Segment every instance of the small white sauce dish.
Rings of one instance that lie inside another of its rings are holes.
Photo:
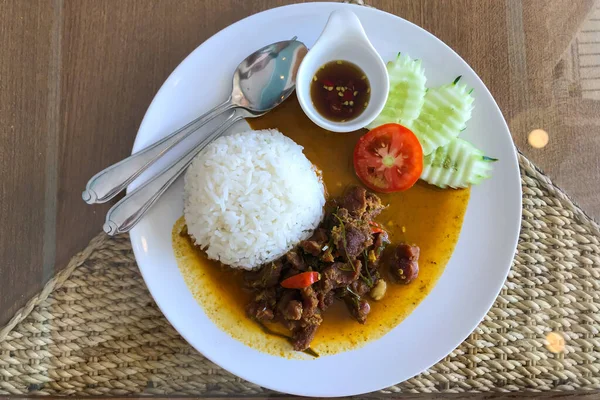
[[[335,132],[350,132],[363,128],[373,121],[381,112],[387,99],[389,88],[389,80],[385,63],[370,42],[357,16],[349,10],[338,10],[331,13],[325,28],[314,45],[303,60],[299,68],[296,85],[297,97],[304,112],[314,123],[323,128]],[[369,80],[371,90],[371,94],[368,105],[364,111],[354,119],[344,122],[337,122],[329,120],[319,113],[312,102],[310,93],[312,80],[319,68],[328,62],[340,60],[350,62],[362,69]]]

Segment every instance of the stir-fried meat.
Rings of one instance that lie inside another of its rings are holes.
[[[346,305],[351,314],[359,323],[364,324],[370,311],[370,305],[366,299],[362,298],[357,298],[353,295],[348,295],[344,297],[344,299]]]
[[[321,322],[320,320],[318,323],[309,324],[300,327],[294,330],[293,334],[293,338],[294,342],[293,344],[294,350],[299,351],[303,351],[307,349],[310,345],[310,343],[313,339]]]
[[[297,300],[292,300],[288,302],[283,310],[282,314],[285,319],[292,320],[300,320],[302,316],[303,312],[303,307],[301,302]]]
[[[382,263],[389,261],[392,275],[400,282],[407,283],[416,277],[419,247],[402,245],[398,246],[390,257],[383,258],[384,250],[389,243],[388,235],[372,220],[384,207],[377,196],[360,187],[354,187],[349,189],[337,203],[333,202],[321,225],[310,237],[277,261],[264,266],[258,272],[245,272],[245,285],[254,292],[254,300],[246,307],[249,317],[262,321],[278,321],[292,332],[294,350],[307,350],[323,319],[323,312],[332,305],[336,298],[344,301],[351,317],[362,323],[366,322],[370,307],[367,296],[379,300],[385,296],[385,284],[379,272]],[[296,280],[297,288],[293,289],[287,284],[285,289],[280,284],[284,279],[309,272],[319,272],[319,280],[305,287],[302,279]]]
[[[364,252],[365,249],[373,244],[372,233],[367,225],[349,222],[345,222],[341,225],[333,228],[332,232],[332,236],[340,253],[345,256],[346,260],[351,260],[355,259]]]
[[[274,288],[264,289],[258,292],[254,300],[246,306],[247,315],[251,318],[261,321],[269,321],[273,319],[275,314],[274,310],[277,304],[276,291]]]
[[[303,259],[298,253],[298,252],[294,250],[290,250],[287,254],[286,252],[285,258],[290,265],[295,269],[299,271],[304,271],[307,269],[305,263]]]
[[[246,310],[248,316],[259,321],[269,321],[273,320],[274,316],[273,310],[263,303],[259,302],[252,302],[247,305]]]
[[[371,289],[371,286],[375,284],[377,282],[373,282],[370,286],[368,283],[361,279],[354,281],[350,286],[350,287],[352,291],[360,296],[363,296],[369,293]]]
[[[378,216],[385,207],[381,202],[379,197],[372,193],[366,193],[366,202],[367,204],[365,217],[370,220],[371,220]]]
[[[327,250],[324,251],[320,258],[321,261],[325,263],[333,263],[335,260],[335,258],[333,254],[334,249],[333,245],[332,247],[328,247]]]
[[[296,298],[298,294],[293,291],[286,291],[280,298],[277,303],[277,315],[281,320],[297,321],[301,318],[303,309],[302,308],[302,303]]]
[[[261,289],[277,285],[281,274],[283,265],[281,261],[277,259],[277,261],[264,265],[259,271],[247,272],[244,276],[245,286],[251,289]]]
[[[387,232],[383,231],[375,235],[375,239],[373,245],[373,250],[374,260],[371,262],[374,264],[378,264],[383,254],[383,251],[388,244],[390,243]]]
[[[326,292],[322,292],[322,291],[317,292],[318,304],[319,309],[323,311],[330,307],[333,303],[335,299],[335,297],[334,292],[330,290],[330,291]]]
[[[319,256],[324,246],[328,243],[329,239],[326,229],[318,228],[309,239],[301,242],[299,246],[306,252],[314,256]]]
[[[314,241],[302,241],[300,245],[304,251],[314,256],[319,256],[322,250],[322,246],[318,243]]]
[[[341,203],[341,207],[347,209],[350,215],[355,218],[372,220],[375,217],[382,211],[384,207],[381,202],[378,196],[368,192],[362,187],[355,186],[348,189],[344,195]]]
[[[347,190],[342,200],[341,207],[347,209],[350,215],[356,218],[361,218],[366,211],[367,206],[366,197],[366,191],[363,187],[356,186]]]
[[[362,265],[359,260],[355,260],[352,264],[348,263],[337,262],[325,268],[321,273],[322,276],[321,281],[321,289],[325,292],[342,287],[348,286],[360,276],[361,267]]]
[[[302,297],[302,304],[303,306],[302,319],[307,320],[314,316],[318,309],[319,302],[315,290],[310,286],[299,290]]]
[[[390,261],[390,270],[393,276],[401,283],[407,284],[414,280],[417,276],[419,271],[418,262],[420,251],[419,247],[405,244],[401,244],[396,247]]]

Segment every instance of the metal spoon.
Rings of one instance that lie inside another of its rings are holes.
[[[123,190],[144,171],[165,153],[201,127],[219,115],[231,109],[242,107],[254,114],[265,113],[278,105],[294,91],[297,71],[301,61],[308,51],[305,45],[294,38],[291,40],[278,42],[264,47],[249,56],[239,64],[233,76],[233,86],[231,94],[224,102],[161,140],[98,173],[89,180],[82,194],[83,200],[90,204],[107,202]]]
[[[211,142],[229,129],[235,122],[244,118],[256,117],[264,114],[283,102],[293,91],[295,87],[296,75],[298,67],[307,50],[303,44],[293,40],[276,52],[267,50],[269,46],[250,56],[239,66],[234,77],[234,89],[232,93],[232,98],[237,98],[237,104],[254,104],[259,111],[252,111],[247,106],[235,108],[219,128],[206,136],[191,150],[181,158],[172,163],[166,170],[129,194],[108,211],[104,228],[105,232],[111,235],[127,232],[135,225],[166,190],[189,165],[197,154]],[[263,83],[254,87],[262,90],[250,90],[252,86],[246,86],[240,83],[252,80]]]
[[[110,235],[115,235],[127,232],[137,224],[145,214],[159,198],[171,185],[187,168],[198,153],[214,140],[229,129],[234,123],[242,119],[257,117],[266,113],[255,114],[243,108],[237,108],[231,113],[220,127],[206,136],[193,148],[181,158],[169,165],[165,171],[150,180],[127,195],[109,210],[106,217],[106,221],[103,227],[104,231]]]

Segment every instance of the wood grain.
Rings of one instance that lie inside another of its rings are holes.
[[[94,173],[129,154],[138,127],[148,105],[163,81],[186,55],[219,30],[244,17],[266,9],[296,2],[291,0],[161,0],[95,1],[63,0],[32,1],[0,0],[0,191],[0,325],[4,324],[11,315],[100,230],[108,205],[89,207],[80,198],[85,183]],[[422,26],[450,45],[475,69],[495,97],[509,125],[517,146],[547,173],[592,216],[600,221],[600,90],[593,93],[597,71],[592,68],[600,48],[593,30],[600,11],[599,0],[507,0],[485,1],[459,0],[370,0],[370,4]],[[549,131],[550,145],[538,150],[527,145],[527,134],[536,127]]]

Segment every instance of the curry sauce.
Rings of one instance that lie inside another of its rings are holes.
[[[378,195],[387,207],[376,219],[388,232],[392,244],[403,242],[414,243],[421,248],[419,276],[409,285],[393,284],[383,271],[383,276],[388,283],[385,297],[380,301],[370,301],[371,309],[366,324],[362,326],[350,317],[344,304],[338,301],[323,313],[324,320],[310,346],[321,355],[333,354],[362,346],[369,341],[379,338],[400,323],[428,295],[443,272],[457,242],[470,194],[469,190],[442,190],[420,182],[405,192]],[[293,352],[289,343],[281,338],[265,334],[258,325],[245,316],[245,307],[252,298],[251,294],[242,289],[242,274],[207,259],[203,252],[194,247],[188,237],[179,234],[185,223],[182,217],[173,228],[173,246],[180,270],[190,290],[205,312],[214,323],[234,338],[256,349],[285,357],[304,357],[301,353]],[[364,131],[349,133],[332,133],[317,127],[304,114],[294,96],[264,117],[249,121],[253,129],[277,128],[304,148],[304,152],[308,159],[320,169],[329,197],[340,197],[349,185],[361,185],[354,173],[352,158],[355,144]]]

